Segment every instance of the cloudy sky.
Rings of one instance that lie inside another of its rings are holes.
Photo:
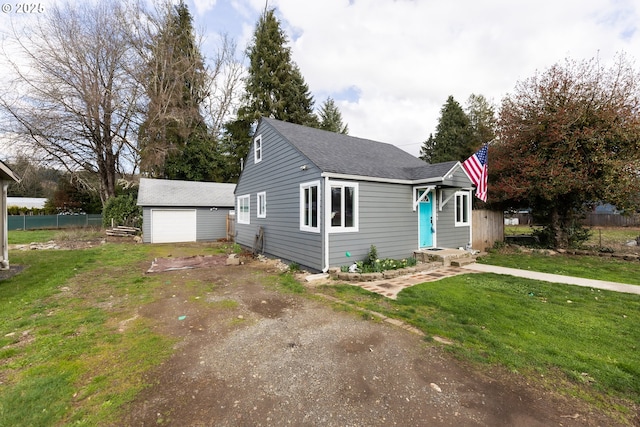
[[[597,57],[607,65],[617,52],[625,52],[631,59],[640,60],[640,2],[636,0],[345,0],[269,0],[289,37],[293,56],[313,94],[318,108],[329,95],[335,99],[352,135],[395,144],[417,156],[421,145],[435,129],[442,106],[450,94],[464,106],[470,94],[482,94],[497,105],[505,94],[513,91],[516,83],[569,58],[581,60]],[[215,33],[225,32],[235,37],[242,48],[249,42],[258,16],[265,6],[265,0],[188,0],[197,28],[205,34],[208,44],[215,39]]]
[[[269,0],[288,35],[293,56],[313,94],[318,108],[329,95],[335,100],[352,135],[395,144],[417,156],[421,145],[435,129],[442,106],[450,94],[463,106],[471,93],[481,94],[497,105],[504,95],[512,91],[517,83],[567,58],[582,60],[598,56],[603,63],[609,64],[616,53],[625,52],[640,71],[640,0],[312,0]],[[196,27],[204,36],[203,54],[212,57],[220,33],[227,33],[235,39],[242,51],[250,40],[258,17],[265,7],[265,0],[186,0],[194,17]]]

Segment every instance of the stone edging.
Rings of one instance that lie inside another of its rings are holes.
[[[621,253],[599,252],[583,250],[557,250],[558,254],[577,255],[594,256],[620,259],[630,261],[640,261],[640,255]]]
[[[390,279],[419,272],[430,271],[442,267],[442,262],[432,262],[430,263],[419,263],[415,266],[392,270],[388,270],[378,273],[355,273],[341,272],[339,268],[333,268],[329,270],[330,279],[352,282],[368,282],[386,279]]]

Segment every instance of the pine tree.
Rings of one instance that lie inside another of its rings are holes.
[[[473,138],[473,130],[469,118],[465,113],[463,109],[453,96],[449,96],[441,111],[441,115],[436,130],[435,136],[431,137],[424,144],[421,150],[422,155],[421,158],[427,159],[432,163],[436,163],[450,161],[454,160],[461,161],[465,160],[474,153]]]
[[[246,84],[245,105],[241,113],[247,118],[256,121],[263,116],[298,124],[317,126],[317,119],[313,111],[314,101],[298,67],[292,60],[287,38],[276,17],[274,9],[265,11],[258,21],[252,42],[246,51],[250,62]]]
[[[139,140],[141,151],[141,170],[152,177],[163,177],[171,179],[208,180],[215,154],[214,145],[208,135],[207,128],[200,111],[200,106],[205,95],[205,68],[203,58],[196,43],[191,15],[186,4],[182,0],[179,4],[169,9],[160,28],[151,45],[152,52],[148,67],[145,87],[149,101],[145,122],[141,126]]]
[[[348,134],[348,125],[343,123],[341,114],[333,99],[329,96],[321,107],[319,112],[320,120],[320,129],[326,130],[338,133]]]
[[[225,124],[226,136],[221,143],[225,148],[221,150],[226,153],[228,181],[235,181],[240,173],[240,162],[247,156],[251,143],[252,133],[260,117],[268,117],[297,124],[318,127],[318,120],[313,111],[314,100],[298,66],[292,61],[290,48],[287,46],[288,40],[276,17],[274,9],[265,10],[256,26],[252,41],[247,49],[247,55],[250,62],[247,76],[245,80],[245,93],[236,119]]]
[[[475,150],[479,149],[482,145],[491,141],[495,138],[496,132],[496,118],[494,108],[483,95],[479,95],[471,94],[467,102],[466,112],[469,119],[472,130],[472,146]]]
[[[433,134],[431,133],[428,138],[423,144],[420,151],[420,159],[424,160],[425,162],[432,163],[431,158],[431,154],[433,151],[435,147],[435,142]]]

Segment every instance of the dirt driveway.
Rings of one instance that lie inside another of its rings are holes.
[[[117,425],[146,426],[524,426],[582,426],[615,425],[612,421],[591,412],[582,403],[562,398],[528,385],[515,375],[498,370],[479,372],[454,359],[438,343],[427,343],[421,337],[389,324],[365,319],[356,313],[336,310],[328,301],[279,292],[264,284],[263,275],[273,273],[273,264],[254,262],[243,266],[223,266],[161,273],[164,285],[154,303],[140,307],[138,315],[149,320],[158,333],[170,335],[176,339],[174,356],[147,377],[150,385],[127,410],[127,416]]]

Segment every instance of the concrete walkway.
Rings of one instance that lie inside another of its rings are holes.
[[[371,292],[377,293],[391,299],[396,299],[399,292],[408,287],[423,283],[435,281],[462,274],[477,273],[492,273],[520,277],[549,282],[566,284],[640,295],[640,286],[627,284],[589,279],[538,272],[474,263],[459,267],[451,266],[394,278],[368,282],[345,282],[352,285],[361,287]]]
[[[542,281],[580,286],[626,293],[636,294],[640,295],[640,286],[627,284],[568,276],[531,271],[483,264],[475,263],[460,267],[470,272],[487,273],[492,273],[504,275],[508,275]]]

